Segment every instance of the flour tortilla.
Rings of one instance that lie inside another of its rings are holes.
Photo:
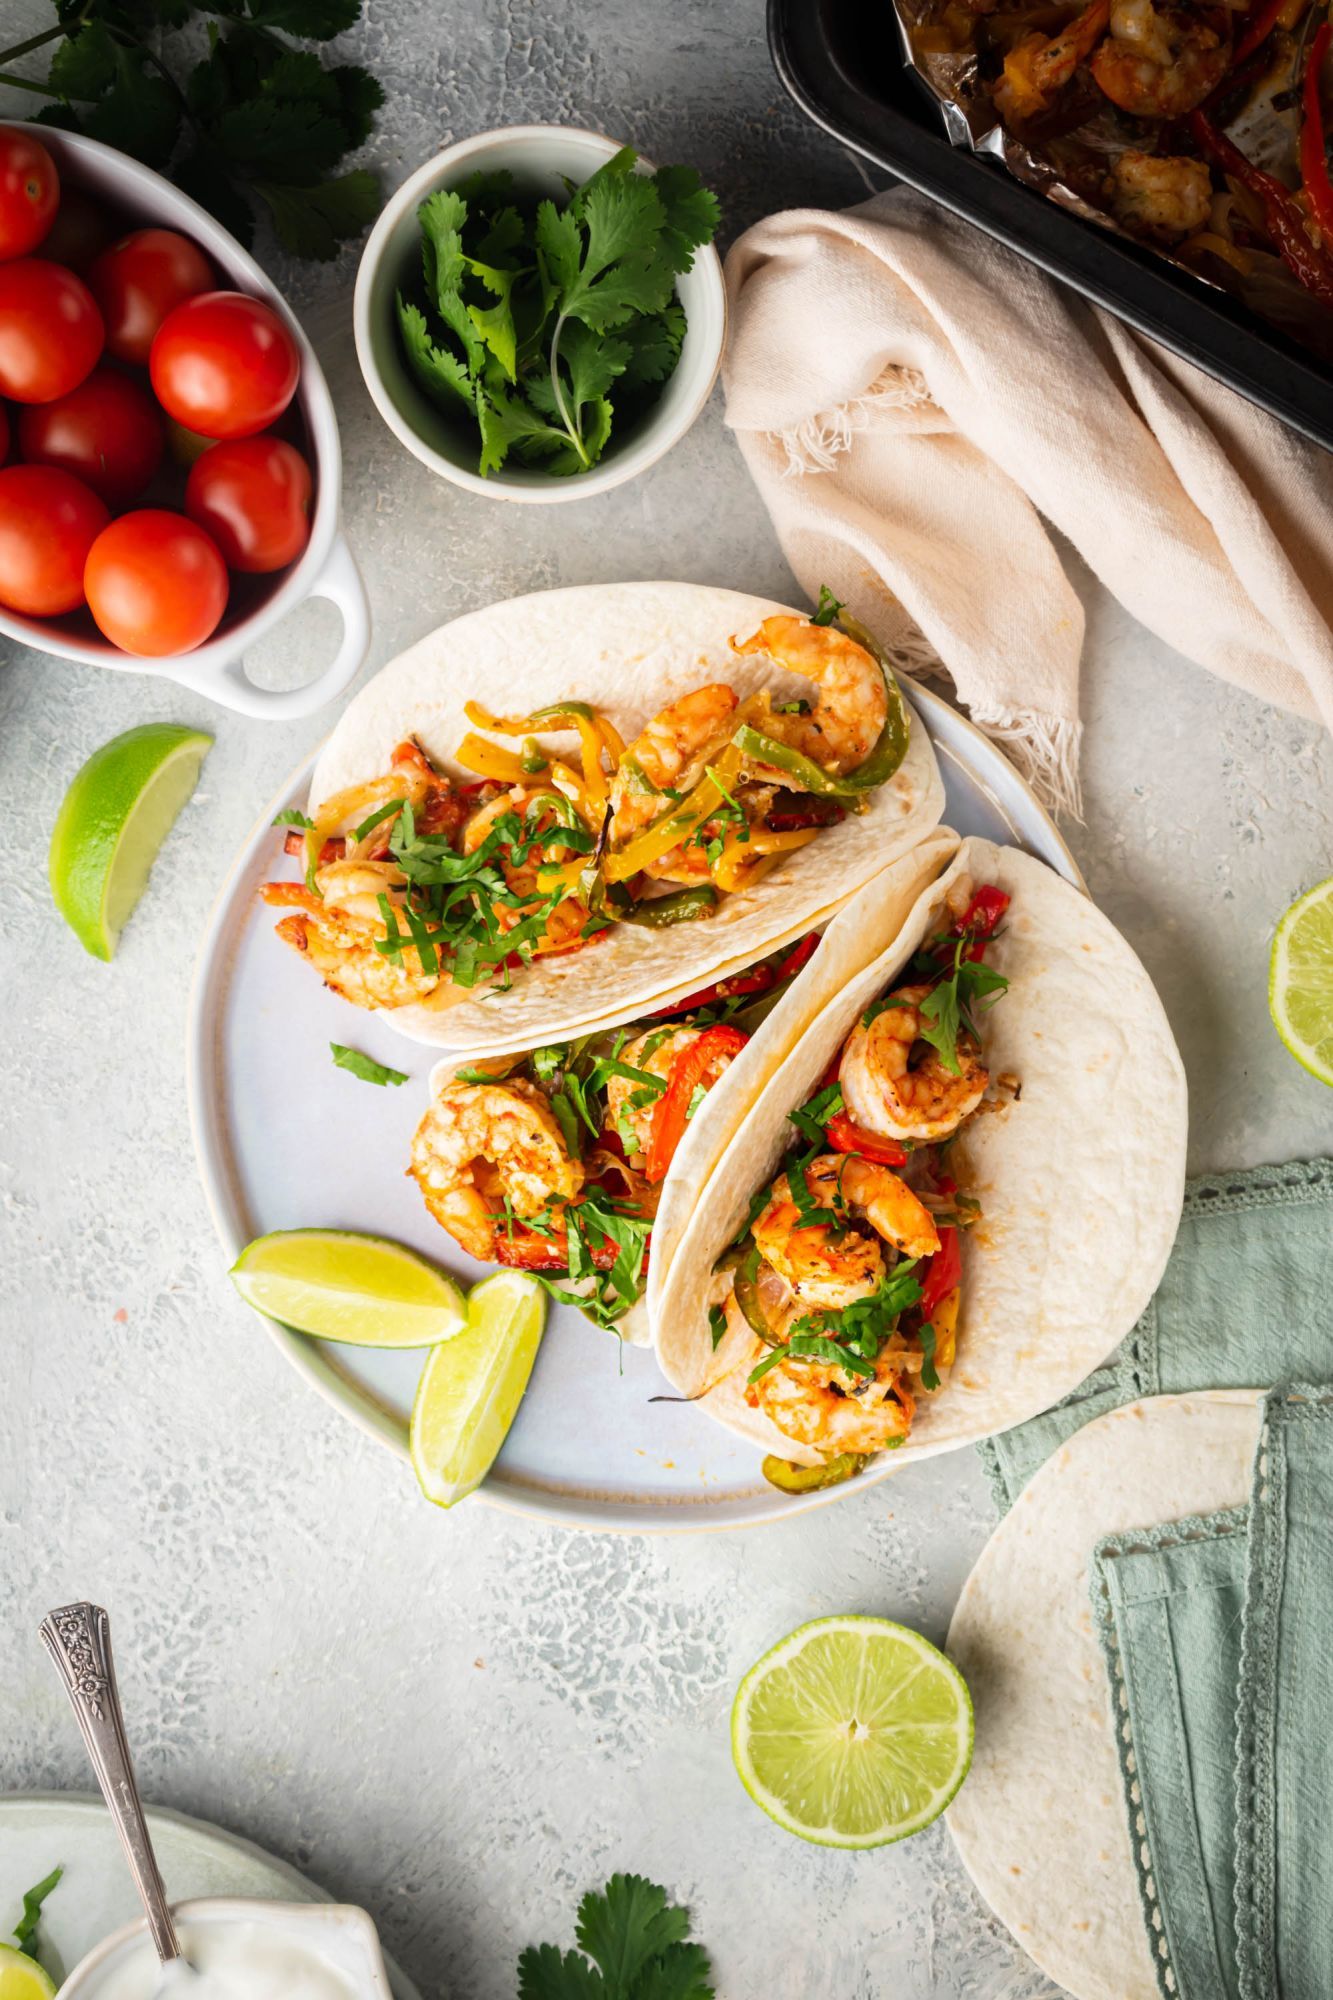
[[[1010,988],[984,1016],[983,1045],[991,1075],[1011,1073],[1022,1082],[1019,1100],[973,1120],[957,1147],[960,1183],[983,1207],[983,1221],[963,1236],[963,1299],[957,1360],[940,1395],[920,1398],[907,1443],[875,1460],[865,1478],[1006,1429],[1055,1403],[1098,1365],[1132,1326],[1155,1290],[1175,1235],[1183,1196],[1186,1129],[1185,1077],[1161,1004],[1141,963],[1091,901],[1030,855],[970,837],[899,929],[889,907],[876,916],[874,883],[847,907],[827,932],[819,975],[805,986],[810,1023],[747,1117],[737,1122],[656,1304],[654,1337],[663,1371],[683,1395],[708,1393],[701,1407],[763,1449],[800,1463],[818,1463],[744,1402],[745,1377],[754,1358],[752,1337],[728,1335],[714,1354],[706,1310],[728,1287],[712,1266],[745,1221],[751,1196],[773,1176],[790,1135],[788,1112],[808,1097],[857,1018],[875,997],[893,988],[920,942],[942,926],[945,892],[959,873],[1008,891],[1013,903],[987,961],[1010,980]]]
[[[825,940],[821,942],[811,960],[706,1096],[688,1124],[664,1182],[653,1226],[647,1286],[643,1297],[618,1324],[618,1335],[632,1345],[650,1345],[653,1304],[662,1292],[671,1263],[693,1217],[704,1186],[723,1153],[732,1130],[756,1100],[812,1017],[808,989],[823,990]],[[886,925],[901,926],[924,887],[941,871],[957,848],[957,835],[937,827],[875,878],[875,901]],[[437,1064],[430,1078],[431,1094],[437,1094],[458,1072],[493,1052],[478,1051],[449,1057]],[[600,1026],[580,1033],[602,1032]]]
[[[496,712],[520,714],[568,697],[590,702],[630,742],[650,716],[692,688],[718,678],[743,695],[770,684],[784,697],[810,693],[810,683],[779,672],[764,658],[736,656],[727,643],[784,607],[765,599],[691,584],[659,582],[578,587],[524,596],[465,616],[437,630],[388,665],[350,704],[321,753],[312,782],[311,808],[345,787],[383,775],[394,745],[413,733],[442,770],[466,778],[452,757],[471,725],[463,713],[469,699]],[[492,1054],[522,1049],[645,1012],[663,995],[685,992],[738,968],[831,917],[863,884],[937,824],[943,808],[943,787],[927,733],[914,716],[907,756],[892,780],[868,795],[868,806],[783,860],[754,888],[723,897],[713,918],[661,931],[623,924],[577,955],[538,960],[515,975],[511,989],[442,987],[431,1002],[384,1011],[391,1025],[420,1042]],[[568,749],[576,740],[557,730],[541,740]]]
[[[1089,1597],[1089,1564],[1094,1546],[1103,1536],[1247,1504],[1261,1415],[1262,1392],[1232,1391],[1148,1399],[1113,1411],[1079,1431],[1038,1471],[990,1540],[963,1588],[946,1647],[967,1680],[976,1710],[973,1768],[946,1817],[961,1858],[982,1897],[1044,1972],[1079,2000],[1159,2000],[1159,1988],[1144,1927],[1116,1746],[1113,1707]]]

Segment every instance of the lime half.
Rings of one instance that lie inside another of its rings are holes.
[[[502,1271],[475,1286],[467,1298],[467,1329],[429,1357],[420,1380],[410,1422],[411,1461],[424,1494],[436,1504],[448,1507],[470,1494],[486,1475],[505,1440],[528,1383],[544,1327],[547,1296],[535,1280],[519,1272]]]
[[[121,932],[142,895],[151,867],[172,825],[195,788],[201,764],[214,739],[208,734],[179,725],[156,723],[138,726],[111,740],[88,759],[72,781],[57,816],[49,854],[49,873],[56,906],[90,955],[111,960]]]
[[[270,1233],[249,1244],[231,1269],[232,1280],[247,1303],[293,1329],[318,1338],[356,1345],[389,1348],[426,1347],[451,1338],[467,1324],[467,1309],[460,1287],[438,1268],[405,1247],[386,1239],[343,1231],[309,1229]]]
[[[1270,956],[1269,1008],[1280,1039],[1298,1062],[1327,1085],[1333,1085],[1333,880],[1331,876],[1308,891],[1289,908],[1278,925]]]
[[[937,1818],[958,1790],[972,1761],[973,1707],[962,1675],[938,1649],[909,1628],[874,1617],[841,1616],[804,1624],[757,1662],[740,1683],[732,1710],[732,1750],[738,1774],[754,1801],[784,1828],[809,1842],[848,1848],[877,1847],[917,1832]]]
[[[57,1990],[54,1983],[40,1965],[12,1946],[0,1944],[0,2000],[51,2000]]]

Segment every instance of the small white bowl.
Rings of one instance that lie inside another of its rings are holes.
[[[356,282],[353,312],[356,351],[367,387],[384,421],[404,445],[433,472],[470,491],[495,499],[537,504],[568,502],[606,492],[651,466],[685,434],[707,401],[720,367],[726,332],[726,297],[720,262],[711,245],[696,252],[692,270],[677,280],[677,295],[686,312],[687,330],[678,364],[654,405],[622,440],[613,436],[601,461],[589,471],[564,477],[517,465],[483,477],[475,469],[478,446],[423,395],[407,370],[396,329],[395,294],[420,264],[420,234],[415,214],[421,202],[436,189],[457,187],[472,172],[509,171],[520,194],[566,200],[566,179],[580,185],[620,149],[617,142],[593,132],[559,126],[531,125],[493,130],[443,149],[410,177],[388,201],[363,250]]]
[[[329,1904],[287,1904],[248,1898],[204,1898],[173,1905],[173,1916],[187,1934],[190,1926],[251,1924],[302,1942],[352,1980],[357,2000],[392,2000],[392,1992],[374,1924],[364,1911],[353,1906]],[[60,1987],[60,2000],[98,2000],[130,1958],[147,1947],[150,1965],[153,1959],[145,1919],[114,1932],[82,1958]]]
[[[43,651],[99,667],[155,675],[176,682],[238,712],[274,720],[303,715],[323,706],[348,685],[365,659],[370,639],[370,611],[365,589],[341,527],[341,450],[336,416],[327,383],[310,343],[276,287],[237,241],[204,209],[160,175],[110,147],[86,137],[43,127],[40,137],[55,158],[63,182],[86,191],[129,219],[130,226],[158,225],[178,230],[198,243],[214,263],[225,285],[266,301],[281,317],[300,348],[301,375],[296,397],[312,459],[314,506],[309,544],[295,564],[271,578],[243,579],[256,601],[238,616],[230,606],[214,636],[190,653],[151,660],[117,649],[97,631],[87,611],[62,618],[34,619],[0,608],[0,634]],[[344,634],[334,659],[315,679],[294,690],[269,690],[247,679],[242,658],[244,650],[309,595],[330,598],[341,614]]]

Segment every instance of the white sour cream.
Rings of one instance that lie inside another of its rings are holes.
[[[363,2000],[368,1989],[355,1982],[306,1940],[273,1925],[248,1922],[186,1922],[179,1927],[182,1947],[194,1973],[164,1974],[148,1939],[142,1939],[116,1960],[96,1986],[96,2000],[168,2000]]]

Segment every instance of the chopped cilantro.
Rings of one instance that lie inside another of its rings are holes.
[[[707,1312],[713,1350],[716,1351],[725,1335],[727,1328],[727,1321],[724,1307],[719,1304],[712,1304]]]
[[[922,1386],[928,1391],[936,1391],[941,1384],[935,1364],[936,1336],[932,1322],[926,1321],[918,1330],[918,1336],[923,1350],[924,1360],[921,1376]]]
[[[25,1892],[22,1899],[22,1914],[11,1934],[20,1953],[37,1964],[37,1955],[30,1945],[36,1934],[43,1905],[63,1877],[63,1866],[57,1866],[40,1882]]]
[[[400,1085],[408,1081],[408,1074],[389,1067],[350,1047],[332,1042],[330,1047],[335,1065],[348,1071],[361,1080],[378,1085]]]
[[[845,607],[843,603],[837,599],[827,585],[821,584],[817,608],[811,615],[811,623],[815,625],[831,625]]]

